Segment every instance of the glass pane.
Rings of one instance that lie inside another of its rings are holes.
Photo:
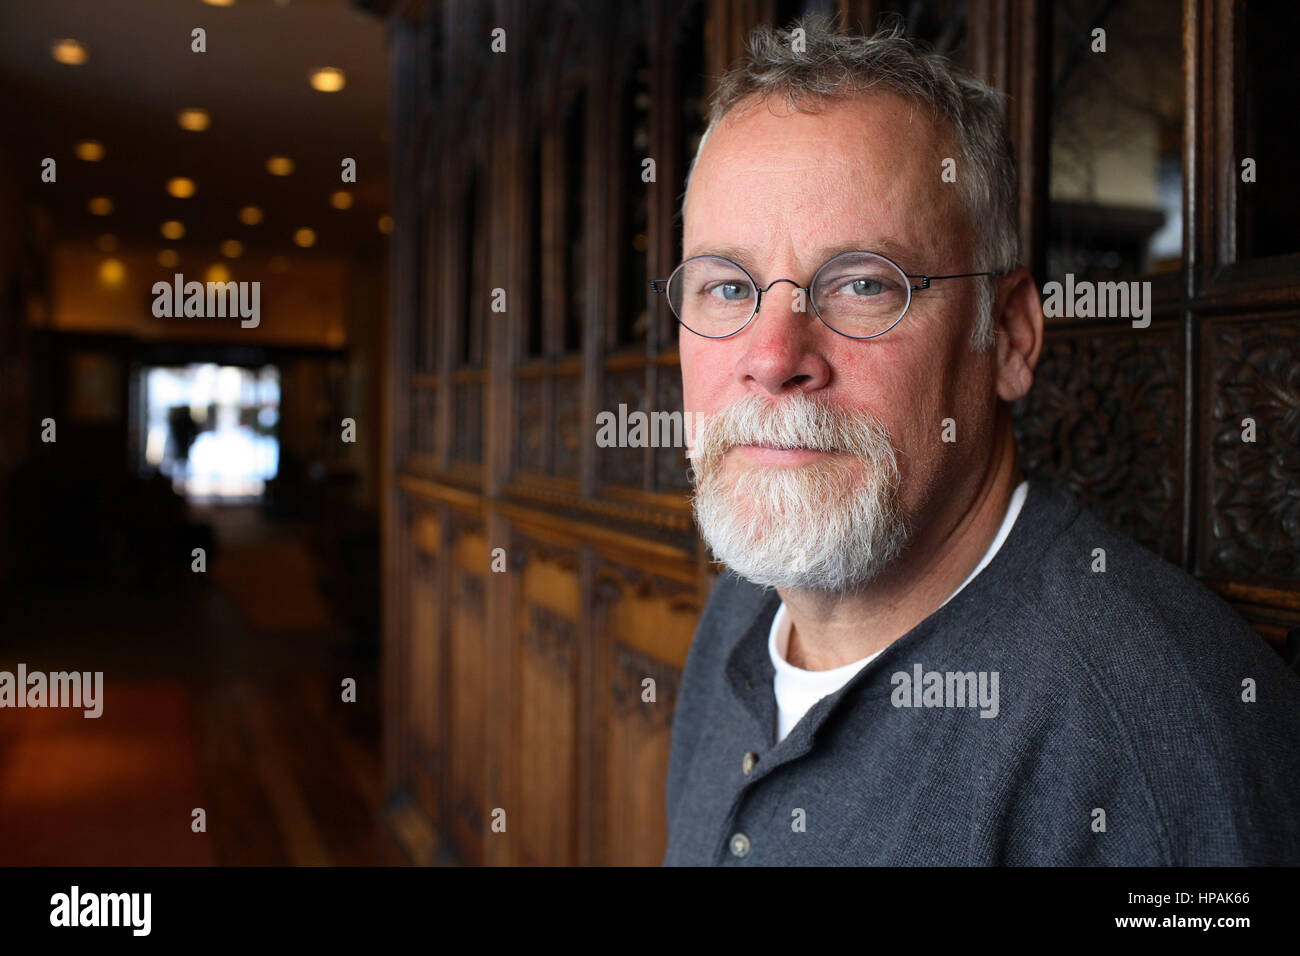
[[[621,346],[644,343],[646,337],[648,318],[647,266],[648,234],[647,201],[651,185],[641,181],[642,161],[650,155],[649,121],[651,100],[649,68],[645,48],[639,45],[623,86],[620,107],[620,151],[621,171],[626,181],[622,194],[621,224],[619,254],[620,281],[618,313],[613,346]]]
[[[705,96],[706,42],[705,3],[696,1],[682,15],[682,25],[677,34],[677,43],[673,52],[673,61],[678,85],[678,120],[676,127],[678,134],[676,163],[682,191],[705,128]],[[683,224],[680,216],[682,195],[678,195],[675,200],[673,223],[673,260],[661,271],[664,276],[679,262],[682,255]],[[665,318],[670,325],[673,318],[669,315]]]
[[[1054,0],[1050,105],[1050,211],[1048,273],[1053,279],[1069,273],[1082,280],[1178,270],[1182,263],[1181,160],[1183,95],[1180,0],[1121,0],[1099,6],[1092,0]]]
[[[476,168],[471,174],[466,191],[462,215],[462,243],[460,254],[463,271],[463,292],[461,322],[458,338],[460,347],[459,362],[463,365],[471,364],[473,357],[474,327],[480,323],[480,307],[487,299],[478,285],[479,248],[478,237],[479,176]]]
[[[585,204],[586,172],[586,114],[585,91],[579,91],[571,104],[565,120],[564,144],[565,208],[565,235],[567,243],[566,266],[566,302],[563,331],[563,352],[577,352],[581,346],[581,333],[586,307],[586,281]]]
[[[414,249],[413,253],[414,271],[413,367],[416,374],[433,372],[433,341],[436,335],[430,319],[438,314],[437,303],[430,303],[429,298],[435,294],[436,288],[429,271],[431,260],[429,253],[430,235],[430,222],[420,210],[414,214]]]
[[[535,136],[529,159],[529,192],[526,200],[529,205],[529,259],[528,263],[529,275],[527,312],[523,351],[525,357],[534,357],[542,355],[543,301],[543,283],[544,265],[542,261],[543,209],[542,199],[545,187],[542,166],[541,134]]]
[[[1232,181],[1237,191],[1237,260],[1300,252],[1300,234],[1295,227],[1296,214],[1300,212],[1300,178],[1295,175],[1295,96],[1298,72],[1295,60],[1295,42],[1300,26],[1300,5],[1293,0],[1255,0],[1239,5],[1238,34],[1243,40],[1234,74],[1239,84],[1237,103],[1235,157]],[[1253,169],[1243,167],[1243,160],[1254,160]]]

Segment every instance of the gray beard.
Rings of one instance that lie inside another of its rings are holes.
[[[897,454],[883,426],[876,419],[846,412],[800,394],[777,405],[753,395],[704,420],[691,453],[695,491],[692,502],[699,531],[716,558],[750,582],[766,587],[838,592],[856,591],[866,585],[902,551],[910,537],[909,525],[899,506]],[[723,461],[727,449],[738,444],[766,444],[840,451],[844,457],[804,465],[765,467]]]

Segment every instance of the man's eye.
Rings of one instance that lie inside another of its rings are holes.
[[[716,285],[711,290],[715,296],[726,301],[738,301],[747,298],[749,294],[749,287],[746,283],[724,282]]]
[[[884,290],[884,284],[878,279],[859,277],[851,280],[844,284],[840,289],[849,291],[852,295],[867,296],[880,295]]]

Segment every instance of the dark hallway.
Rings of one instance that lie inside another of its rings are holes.
[[[241,3],[59,0],[3,4],[0,20],[0,672],[102,674],[98,718],[72,706],[5,707],[0,725],[0,865],[337,865],[402,863],[384,827],[379,663],[382,396],[389,220],[387,51],[382,18],[347,0]],[[172,310],[155,285],[201,292]]]

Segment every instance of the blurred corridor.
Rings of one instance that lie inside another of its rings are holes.
[[[43,2],[4,3],[0,15],[0,671],[103,673],[102,717],[87,720],[78,708],[6,708],[0,721],[0,864],[375,864],[401,861],[383,835],[379,663],[381,372],[387,276],[387,54],[382,20],[346,0]],[[160,283],[209,292],[170,312],[153,286]]]

